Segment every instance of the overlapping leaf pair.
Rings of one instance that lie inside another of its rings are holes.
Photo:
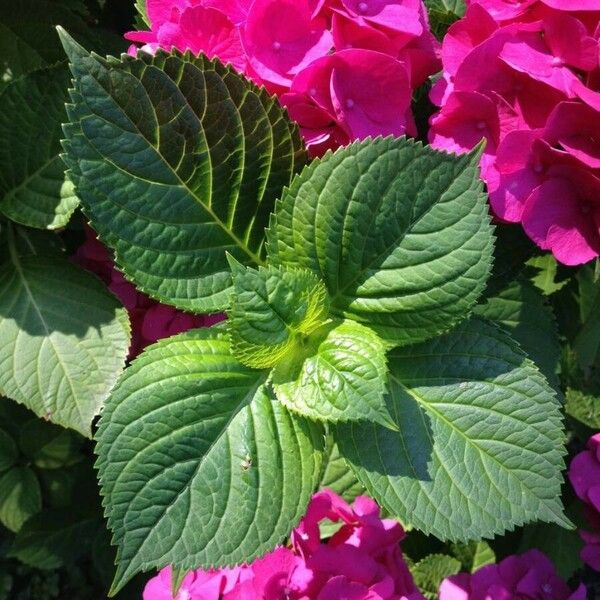
[[[537,518],[568,526],[559,501],[563,442],[558,401],[544,377],[507,333],[481,317],[467,318],[483,290],[491,268],[493,237],[475,154],[460,157],[437,152],[407,139],[367,139],[314,161],[297,175],[306,160],[296,128],[268,94],[214,60],[178,54],[104,59],[88,53],[62,33],[74,77],[65,143],[66,159],[84,211],[103,240],[114,249],[119,267],[142,289],[161,301],[192,311],[228,311],[230,323],[164,340],[145,351],[126,371],[108,401],[97,436],[100,478],[108,520],[119,548],[116,590],[137,571],[173,564],[179,569],[228,565],[251,560],[282,542],[301,515],[326,469],[325,446],[334,443],[354,473],[379,503],[404,521],[446,540],[479,539]]]

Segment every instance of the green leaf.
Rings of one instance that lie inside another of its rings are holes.
[[[538,289],[524,278],[520,277],[509,284],[495,296],[487,299],[485,303],[475,308],[475,313],[499,324],[507,329],[525,352],[538,367],[555,389],[559,389],[559,382],[557,374],[561,356],[561,349],[557,326],[552,309]]]
[[[496,562],[495,553],[487,541],[480,541],[478,542],[471,542],[467,544],[452,544],[451,549],[455,557],[460,560],[464,569],[472,573],[483,567]]]
[[[312,419],[331,421],[371,420],[389,427],[396,428],[385,404],[386,378],[387,373],[384,343],[372,330],[358,323],[349,320],[331,322],[315,332],[292,354],[277,364],[272,373],[272,382],[277,398],[291,410]]]
[[[0,428],[0,472],[8,469],[14,465],[19,456],[18,448],[13,439],[7,432]]]
[[[579,300],[582,325],[573,343],[573,349],[578,363],[583,370],[587,374],[596,361],[600,362],[600,280],[593,265],[586,265],[577,275],[579,287]]]
[[[461,563],[456,559],[451,556],[439,554],[431,554],[414,565],[411,570],[415,584],[427,600],[437,600],[440,585],[445,578],[457,574],[461,568]]]
[[[38,419],[31,419],[20,431],[19,444],[24,454],[38,467],[42,469],[56,469],[71,465],[81,460],[82,456],[79,451],[81,446],[82,439],[72,431],[50,424]]]
[[[140,24],[146,27],[150,28],[151,26],[147,11],[146,0],[136,0],[135,5],[138,15],[135,16],[140,20],[139,26]],[[137,28],[142,29],[142,26]]]
[[[332,313],[369,325],[392,345],[404,345],[430,338],[448,329],[466,316],[483,290],[490,269],[493,237],[478,168],[479,153],[457,156],[436,151],[407,139],[390,138],[358,142],[312,162],[284,193],[268,231],[268,252],[273,264],[294,268],[304,268],[316,273],[329,289]]]
[[[388,407],[401,431],[394,432],[376,425],[364,423],[336,426],[334,433],[342,455],[351,463],[359,479],[377,501],[403,521],[444,540],[464,541],[489,537],[535,519],[572,527],[564,516],[560,498],[564,448],[564,440],[559,403],[545,379],[506,333],[492,324],[475,317],[438,339],[415,346],[393,350],[388,356],[390,374]]]
[[[356,497],[364,493],[364,486],[359,482],[351,469],[339,452],[337,445],[333,442],[333,438],[329,435],[327,438],[326,454],[324,459],[319,489],[327,488],[333,491],[342,497],[348,502],[352,502]]]
[[[38,481],[33,471],[27,467],[15,467],[0,476],[0,523],[13,532],[17,532],[30,517],[41,510],[41,495]]]
[[[127,49],[124,41],[114,34],[100,31],[90,27],[88,20],[83,18],[80,3],[70,2],[58,2],[54,0],[19,0],[19,2],[0,2],[0,91],[8,84],[35,70],[53,65],[65,58],[55,28],[56,24],[66,27],[80,39],[92,43],[95,49],[112,49],[116,52]]]
[[[567,284],[568,280],[557,281],[557,277],[558,265],[556,260],[552,254],[547,253],[543,255],[536,257],[530,259],[527,264],[537,272],[531,279],[534,285],[542,291],[546,295],[550,295],[562,289]]]
[[[136,572],[170,564],[179,569],[219,567],[252,560],[280,544],[303,514],[320,475],[324,433],[320,426],[288,412],[265,388],[266,373],[245,367],[232,356],[227,334],[221,328],[196,330],[162,341],[148,348],[126,371],[113,392],[102,415],[97,436],[98,467],[106,512],[118,549],[118,568],[112,592],[117,592]]]
[[[566,404],[565,409],[567,414],[584,424],[591,429],[596,430],[600,430],[600,395],[593,395],[571,388],[567,388],[566,395]]]
[[[24,256],[18,254],[12,227],[8,235],[12,237],[7,258],[0,262],[0,392],[25,405],[39,416],[89,436],[93,418],[99,413],[106,397],[124,366],[129,344],[129,326],[127,313],[96,277],[71,264],[65,257],[32,253]]]
[[[302,343],[302,339],[323,325],[327,319],[328,307],[327,291],[317,277],[308,271],[290,271],[274,268],[246,268],[230,256],[234,288],[230,311],[228,312],[233,353],[243,364],[256,368],[272,367],[292,352],[297,345]]]
[[[424,0],[429,13],[430,27],[438,39],[442,39],[450,25],[456,21],[465,14],[466,7],[465,0]]]
[[[54,229],[62,227],[67,223],[78,204],[71,182],[65,178],[64,165],[60,157],[62,130],[61,124],[66,120],[65,103],[68,99],[69,70],[65,64],[58,64],[24,76],[11,84],[0,94],[0,136],[3,140],[0,150],[0,213],[19,223],[32,227]]]
[[[102,240],[116,251],[116,261],[129,279],[149,295],[180,308],[198,312],[217,312],[227,307],[232,289],[226,251],[246,265],[264,263],[264,230],[277,197],[306,159],[296,124],[291,123],[275,99],[232,70],[202,56],[139,53],[137,59],[124,55],[121,61],[90,55],[61,29],[61,37],[73,71],[75,89],[71,91],[72,104],[67,107],[71,123],[65,126],[65,158],[84,211]]]
[[[35,515],[27,521],[19,531],[9,552],[8,556],[34,568],[49,570],[72,564],[91,550],[93,540],[102,522],[96,517],[83,517],[76,514],[77,510],[72,506],[66,509],[56,510],[45,510]]]

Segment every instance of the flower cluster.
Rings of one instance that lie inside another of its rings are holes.
[[[313,496],[304,518],[292,534],[290,547],[281,547],[248,566],[212,571],[197,571],[188,573],[175,600],[247,600],[260,598],[266,600],[338,600],[343,597],[358,600],[423,600],[404,561],[399,543],[406,536],[400,524],[393,520],[381,519],[378,506],[369,497],[358,497],[351,507],[342,498],[325,489]],[[144,600],[172,600],[171,570],[167,567],[149,581],[144,591]],[[320,523],[325,520],[338,524],[339,528],[327,542],[321,539]]]
[[[582,584],[573,592],[556,573],[554,566],[546,556],[537,550],[531,550],[521,555],[510,556],[498,563],[483,567],[473,574],[463,573],[445,579],[440,586],[439,600],[477,600],[523,598],[551,600],[586,600],[586,587]]]
[[[147,10],[152,30],[132,32],[125,37],[142,45],[145,50],[153,53],[157,48],[187,50],[219,58],[281,98],[292,119],[298,122],[307,145],[314,155],[367,136],[416,133],[411,106],[412,91],[439,68],[437,43],[429,29],[427,13],[421,0],[147,0]]]
[[[74,257],[76,263],[99,276],[127,310],[130,318],[132,338],[129,354],[131,359],[142,351],[144,347],[159,340],[188,330],[192,328],[209,326],[221,320],[222,316],[201,316],[184,313],[172,307],[161,304],[153,300],[146,295],[136,290],[135,286],[126,280],[120,272],[116,270],[110,255],[105,246],[97,240],[95,234],[90,228],[86,228],[86,238],[84,242],[78,249]]]
[[[442,109],[431,120],[430,141],[434,147],[460,152],[472,149],[483,137],[487,140],[481,163],[483,177],[487,183],[493,212],[505,222],[520,222],[528,236],[543,249],[551,250],[558,260],[569,265],[583,264],[600,254],[600,95],[597,91],[600,80],[599,58],[600,4],[595,0],[471,0],[464,18],[450,27],[442,46],[443,75],[432,88],[431,99]]]
[[[577,495],[586,505],[586,513],[592,532],[580,529],[579,533],[585,544],[581,554],[581,559],[595,570],[600,572],[600,432],[590,438],[587,443],[587,449],[576,456],[571,462],[568,475],[572,485]]]

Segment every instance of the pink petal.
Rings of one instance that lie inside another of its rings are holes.
[[[587,105],[579,102],[561,102],[550,116],[543,137],[552,145],[559,145],[567,152],[589,167],[596,169],[600,168],[600,113]]]
[[[483,7],[496,21],[504,21],[514,19],[520,16],[528,10],[528,8],[535,4],[538,0],[524,0],[516,2],[509,0],[477,0],[477,3]]]
[[[495,105],[489,98],[479,92],[455,92],[450,95],[442,109],[432,120],[429,135],[430,142],[434,147],[460,153],[470,151],[483,139],[489,140],[484,152],[494,155],[499,139],[499,126],[498,113]]]
[[[534,31],[528,32],[521,31],[515,35],[503,45],[499,58],[512,68],[550,86],[566,95],[572,95],[571,88],[573,84],[573,80],[578,78],[565,66],[563,58],[553,56],[538,33]]]
[[[411,91],[408,74],[404,64],[387,55],[369,50],[350,49],[336,53],[333,57],[335,61],[331,79],[331,99],[339,123],[355,140],[371,136],[394,134],[400,136],[406,131],[406,120],[404,116],[411,103]]]
[[[546,5],[562,11],[573,11],[598,10],[598,4],[597,0],[540,0]]]
[[[185,9],[178,24],[166,24],[159,31],[159,41],[162,47],[169,49],[173,46],[181,51],[190,50],[193,54],[205,53],[209,58],[218,57],[222,62],[231,64],[240,71],[244,70],[245,64],[245,58],[238,29],[233,24],[226,15],[218,10],[201,6]]]
[[[189,4],[188,0],[147,0],[146,2],[147,14],[153,30],[157,29],[166,22],[172,20],[174,10],[180,12],[190,5]]]
[[[439,589],[439,600],[470,600],[470,584],[471,578],[469,574],[465,573],[460,573],[460,574],[446,578],[442,582]]]
[[[380,597],[370,595],[367,587],[361,584],[350,581],[341,575],[330,579],[327,583],[321,590],[315,600],[379,600]]]
[[[590,215],[582,212],[584,205],[569,180],[554,178],[543,182],[528,198],[522,217],[523,226],[527,234],[543,249],[548,249],[552,251],[556,259],[568,265],[576,265],[585,263],[600,255],[600,238],[597,225],[590,219]]]
[[[243,37],[244,48],[256,73],[264,80],[283,87],[289,87],[294,76],[316,59],[327,55],[333,44],[332,34],[326,29],[324,20],[312,20],[309,6],[306,0],[255,0],[250,10]]]
[[[395,56],[397,51],[391,39],[382,32],[374,28],[362,19],[354,19],[346,15],[336,12],[332,18],[332,28],[334,44],[336,49],[340,50],[352,48],[358,48],[369,49]]]
[[[572,67],[586,71],[594,69],[598,64],[598,42],[592,37],[588,35],[585,26],[577,19],[569,15],[555,13],[544,18],[545,41],[554,56],[559,58]]]
[[[472,49],[487,39],[498,27],[496,23],[485,9],[479,4],[471,4],[466,11],[465,17],[451,25],[443,39],[442,48],[442,58],[445,70],[451,74],[455,74],[462,62]]]
[[[420,19],[420,0],[342,0],[344,6],[352,16],[359,17],[372,24],[395,33],[402,33],[414,37],[420,36],[423,31],[423,26]]]
[[[207,7],[213,7],[224,13],[232,23],[239,26],[245,23],[253,0],[204,0],[203,5]]]

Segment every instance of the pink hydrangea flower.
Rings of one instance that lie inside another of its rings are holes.
[[[451,26],[442,46],[443,73],[432,89],[431,99],[442,108],[431,120],[430,141],[437,148],[458,152],[470,151],[483,137],[487,142],[481,164],[483,178],[487,184],[493,211],[499,220],[521,223],[527,235],[543,249],[551,251],[558,260],[568,265],[582,264],[600,256],[600,95],[595,91],[600,72],[598,60],[600,29],[600,5],[581,1],[556,2],[548,0],[470,0],[464,19]]]
[[[151,53],[159,48],[186,50],[219,58],[281,98],[291,117],[299,123],[308,148],[314,156],[369,135],[415,134],[410,102],[414,90],[439,68],[439,45],[430,31],[426,8],[421,0],[146,0],[151,30],[131,32],[125,36]]]
[[[439,600],[476,600],[524,598],[551,600],[586,600],[586,589],[582,583],[574,592],[567,585],[556,573],[554,566],[546,556],[537,550],[531,550],[520,556],[510,556],[499,563],[483,567],[473,574],[463,573],[446,578],[441,584],[439,592]]]
[[[596,571],[600,571],[600,432],[591,437],[587,443],[587,449],[575,456],[571,462],[568,475],[572,485],[578,497],[585,503],[586,513],[590,527],[593,531],[580,530],[579,533],[585,544],[580,556],[582,560]]]
[[[159,340],[194,328],[210,326],[222,320],[224,316],[218,315],[208,315],[204,316],[187,314],[170,306],[163,305],[153,300],[146,295],[136,290],[135,286],[126,280],[120,272],[115,269],[111,256],[105,246],[99,241],[91,228],[86,227],[86,240],[78,249],[73,259],[76,263],[99,276],[127,310],[130,318],[132,333],[132,338],[129,354],[131,359],[142,351],[146,346]]]
[[[404,561],[399,543],[406,535],[397,521],[381,519],[377,504],[368,497],[358,497],[351,506],[334,493],[326,490],[313,496],[304,518],[292,534],[290,547],[281,547],[248,565],[237,569],[207,572],[199,570],[187,576],[176,600],[217,600],[219,590],[224,600],[338,600],[344,598],[351,600],[423,600]],[[164,590],[170,590],[170,569],[166,568],[149,581],[144,592],[144,600],[165,600]],[[320,523],[326,519],[340,525],[338,531],[327,541],[321,540]]]

